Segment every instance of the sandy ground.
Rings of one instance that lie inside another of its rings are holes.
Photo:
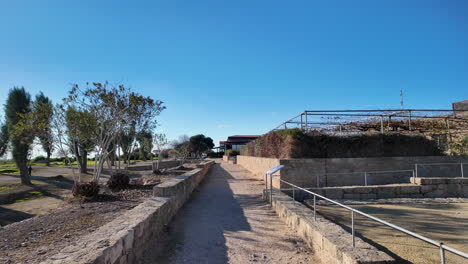
[[[50,213],[66,205],[68,200],[72,197],[71,190],[73,181],[71,169],[57,166],[34,166],[33,174],[32,178],[33,182],[33,186],[26,186],[19,184],[19,175],[0,175],[0,187],[7,187],[12,186],[11,189],[0,189],[0,226],[4,226],[19,221],[38,215],[42,215]],[[157,178],[161,181],[173,177],[193,168],[195,164],[184,164],[188,168],[181,170],[169,170],[164,174]],[[148,177],[155,178],[150,171],[131,171],[129,175],[132,178]],[[108,175],[104,175],[101,179],[104,186],[108,178]],[[146,165],[150,162],[140,162],[136,164],[140,164]],[[33,195],[29,192],[38,193],[41,195]],[[92,176],[88,174],[83,176],[89,178]],[[57,178],[57,175],[66,176]]]
[[[461,203],[453,203],[443,202],[445,199],[440,199],[429,202],[412,202],[407,198],[404,204],[359,204],[350,206],[384,220],[425,236],[434,240],[442,242],[447,245],[464,252],[468,252],[468,199]],[[355,218],[355,227],[357,232],[364,237],[369,239],[373,242],[378,243],[386,249],[413,263],[419,263],[423,264],[434,263],[440,263],[439,249],[431,245],[389,228],[361,216]],[[350,227],[350,212],[334,206],[318,206],[318,212],[324,215],[330,219],[346,227]],[[467,260],[446,252],[447,263],[468,263]]]
[[[221,163],[214,166],[192,198],[179,212],[168,228],[167,232],[147,249],[142,263],[253,263],[319,263],[311,251],[298,236],[285,225],[261,198],[263,186],[261,181],[253,180],[249,172],[236,165]]]

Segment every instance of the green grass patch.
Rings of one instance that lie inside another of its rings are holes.
[[[0,167],[16,167],[16,164],[14,163],[2,163],[4,164],[0,164]]]
[[[36,191],[32,191],[28,192],[28,194],[33,195],[41,196],[44,194],[42,192]]]
[[[18,169],[10,168],[2,168],[4,169],[0,169],[0,174],[10,174],[19,173],[19,170]]]
[[[36,191],[31,191],[27,193],[24,198],[20,199],[14,201],[14,203],[19,203],[31,200],[35,198],[36,198],[40,197],[44,195],[42,192]]]

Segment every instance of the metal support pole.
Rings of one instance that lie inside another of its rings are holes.
[[[354,249],[355,246],[355,237],[354,222],[354,211],[350,211],[352,212],[352,245]]]
[[[449,139],[451,143],[452,141],[452,135],[451,135],[449,123],[447,118],[446,117],[445,122],[446,126],[448,135],[449,135]]]
[[[445,264],[445,252],[442,246],[443,244],[444,243],[440,243],[439,250],[440,248],[440,258],[441,264]]]
[[[411,121],[411,110],[408,111],[409,115],[409,128],[410,134],[412,130]]]
[[[308,129],[308,116],[306,111],[305,113],[305,130],[307,133]]]
[[[464,172],[463,167],[463,163],[460,163],[461,169],[461,177],[464,178]]]
[[[301,126],[300,127],[302,131],[303,129],[303,114],[301,114]]]
[[[293,193],[292,197],[293,199],[293,203],[295,203],[295,189],[293,185]]]
[[[272,183],[272,179],[273,175],[271,173],[270,176],[270,203],[272,206],[272,198],[273,192]]]
[[[365,186],[369,185],[368,184],[367,181],[367,172],[364,172],[364,176]]]
[[[379,117],[381,118],[381,133],[383,134],[384,133],[384,129],[383,116]]]
[[[267,193],[268,189],[268,177],[267,179],[268,174],[265,174],[265,195],[269,194]],[[267,197],[266,195],[265,198]]]
[[[418,165],[419,164],[415,163],[415,178],[418,178]]]
[[[314,194],[314,198],[313,201],[314,199],[313,203],[314,215],[314,221],[316,221],[316,197]]]

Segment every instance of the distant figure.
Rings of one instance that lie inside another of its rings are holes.
[[[30,165],[29,164],[28,171],[29,176],[31,176],[32,170],[32,166]]]

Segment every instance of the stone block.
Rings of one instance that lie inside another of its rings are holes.
[[[340,188],[332,188],[328,189],[325,189],[325,193],[327,198],[332,199],[343,199],[343,190]]]
[[[353,187],[352,189],[352,193],[366,194],[369,193],[375,193],[375,187],[369,186],[367,187]]]
[[[360,200],[361,198],[361,194],[357,193],[344,193],[343,198],[343,199],[352,200]]]
[[[366,200],[377,199],[377,194],[375,193],[364,193],[366,194],[361,194],[361,200]]]
[[[448,195],[457,196],[461,196],[463,192],[463,188],[461,184],[447,184],[445,188]]]
[[[399,192],[399,188],[394,186],[389,186],[387,187],[381,187],[377,189],[377,198],[380,199],[394,198],[397,197],[397,193]]]
[[[444,198],[449,197],[446,191],[437,189],[437,190],[432,191],[425,194],[424,193],[424,197],[429,198]]]
[[[399,193],[402,194],[419,194],[421,190],[421,186],[401,186]]]
[[[424,194],[425,194],[432,191],[437,189],[437,185],[421,185],[421,193]]]

